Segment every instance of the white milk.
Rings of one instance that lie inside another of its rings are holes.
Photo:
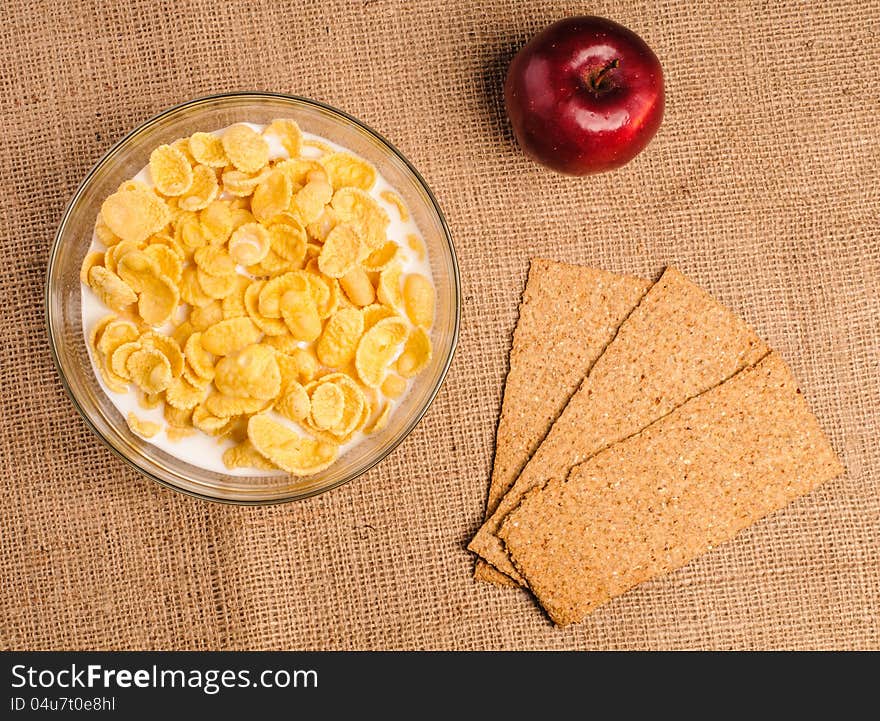
[[[131,411],[140,419],[157,422],[163,429],[155,437],[145,440],[179,459],[208,470],[238,476],[254,476],[283,475],[283,471],[260,471],[256,469],[228,469],[222,461],[223,452],[234,444],[231,440],[212,437],[195,428],[192,435],[175,441],[167,437],[161,404],[155,409],[144,409],[138,402],[139,391],[132,384],[128,393],[116,393],[107,387],[98,371],[93,350],[90,346],[88,350],[99,384],[125,419]],[[387,236],[401,247],[398,257],[402,262],[404,274],[419,273],[432,278],[427,258],[419,260],[407,244],[406,237],[411,234],[415,235],[424,243],[423,237],[412,217],[404,223],[397,208],[379,196],[384,190],[396,191],[378,171],[377,180],[370,193],[386,211],[390,219]],[[81,289],[83,333],[87,338],[91,328],[104,317],[113,312],[102,303],[92,289],[83,284]],[[276,137],[267,136],[271,159],[288,158],[288,154]],[[303,132],[304,139],[317,140],[337,150],[351,151],[316,135]],[[340,456],[363,439],[364,433],[358,432],[350,441],[340,447]],[[135,175],[135,179],[153,186],[148,166]],[[304,435],[305,431],[278,414],[271,412],[273,418]],[[303,157],[319,157],[322,153],[320,149],[305,147]],[[105,250],[94,234],[88,252]],[[266,126],[248,123],[256,131],[261,132]],[[170,334],[171,325],[159,330]],[[383,400],[382,392],[377,389],[379,400]],[[398,405],[402,397],[392,403]],[[223,130],[214,133],[221,136]],[[228,197],[221,194],[220,199]]]

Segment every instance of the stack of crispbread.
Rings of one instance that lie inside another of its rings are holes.
[[[511,350],[485,521],[468,547],[479,555],[476,578],[504,585],[528,586],[557,625],[577,622],[601,604],[637,584],[681,566],[843,470],[784,362],[739,318],[671,266],[655,284],[586,267],[533,260]]]

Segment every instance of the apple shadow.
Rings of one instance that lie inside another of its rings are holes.
[[[515,147],[516,143],[511,126],[506,114],[504,98],[504,84],[507,70],[512,59],[528,39],[528,33],[510,33],[510,37],[502,41],[501,49],[494,53],[484,64],[481,78],[483,93],[489,113],[489,121],[492,125],[491,129],[495,137],[501,137],[504,143]]]

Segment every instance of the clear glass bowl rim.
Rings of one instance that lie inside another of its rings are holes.
[[[112,453],[141,474],[162,486],[185,495],[220,504],[246,506],[269,506],[305,499],[328,492],[364,475],[390,455],[421,422],[440,390],[451,365],[459,341],[461,318],[461,281],[458,261],[448,224],[434,194],[421,174],[402,152],[377,131],[353,116],[321,101],[290,94],[256,91],[238,91],[203,96],[174,105],[153,116],[129,132],[112,146],[89,170],[66,205],[54,237],[50,252],[44,291],[45,318],[51,355],[64,389],[78,413],[92,432]],[[316,108],[360,128],[401,161],[417,181],[429,200],[442,229],[450,256],[455,300],[453,329],[450,346],[439,375],[424,404],[409,422],[402,433],[358,473],[351,474],[321,488],[271,499],[233,499],[199,493],[179,486],[155,475],[137,464],[135,460],[117,449],[96,426],[74,393],[68,381],[59,356],[51,298],[53,290],[51,281],[63,235],[71,213],[95,174],[127,147],[130,142],[170,115],[233,98],[243,100],[252,99],[256,101],[270,99],[295,102]]]

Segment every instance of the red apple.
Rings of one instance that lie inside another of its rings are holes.
[[[644,41],[629,29],[604,18],[585,16],[559,20],[534,37],[514,58],[509,68],[505,86],[505,104],[516,138],[525,152],[539,162],[561,173],[581,175],[611,170],[626,164],[649,143],[661,123],[664,106],[664,89],[662,68],[656,56]]]

